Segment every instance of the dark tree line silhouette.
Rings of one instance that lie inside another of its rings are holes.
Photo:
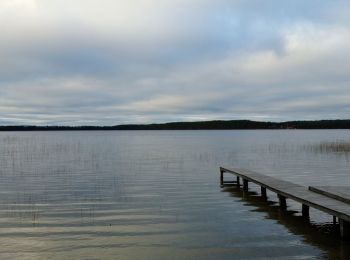
[[[268,122],[262,122],[246,120],[230,120],[226,121],[222,120],[216,120],[212,121],[188,122],[175,122],[160,124],[133,124],[109,126],[34,126],[30,125],[0,126],[0,131],[53,131],[98,130],[224,130],[255,129],[350,129],[350,120],[329,120],[307,121]]]

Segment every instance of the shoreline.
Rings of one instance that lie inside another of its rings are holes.
[[[51,125],[46,126],[28,125],[0,125],[0,131],[113,131],[132,130],[136,131],[143,130],[292,130],[296,129],[311,130],[350,129],[350,119],[345,119],[343,120],[339,119],[337,120],[326,120],[304,121],[269,122],[245,120],[221,120],[207,121],[185,122],[175,122],[155,124],[126,124],[110,126],[91,126],[87,125],[77,126]]]

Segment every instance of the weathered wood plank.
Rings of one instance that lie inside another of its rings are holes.
[[[310,190],[317,193],[321,194],[340,201],[350,204],[350,187],[338,186],[310,186],[309,189]]]
[[[306,187],[287,181],[282,180],[255,172],[242,169],[229,169],[220,167],[220,171],[230,173],[240,177],[244,180],[252,182],[261,186],[276,193],[281,196],[297,201],[304,205],[318,209],[329,214],[337,217],[346,221],[350,221],[350,208],[349,204],[334,199],[311,191]]]

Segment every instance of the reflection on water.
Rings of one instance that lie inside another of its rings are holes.
[[[293,131],[188,131],[52,132],[0,133],[0,259],[114,259],[118,258],[209,259],[255,258],[259,256],[275,258],[341,258],[349,255],[342,243],[326,230],[330,222],[329,216],[311,212],[311,224],[291,224],[300,222],[300,205],[291,203],[287,213],[280,213],[277,207],[268,207],[255,196],[242,197],[239,190],[231,188],[226,192],[220,192],[218,170],[219,165],[246,168],[304,185],[350,185],[349,170],[349,159],[334,152],[317,152],[306,147],[327,142],[350,141],[349,131]]]

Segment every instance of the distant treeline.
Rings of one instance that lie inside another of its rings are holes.
[[[262,122],[246,120],[233,120],[227,121],[217,120],[215,121],[187,122],[175,122],[160,124],[143,124],[145,125],[137,124],[122,125],[110,126],[28,126],[24,125],[14,126],[0,126],[0,131],[57,131],[92,130],[217,130],[262,129],[350,129],[350,120],[330,120],[308,121],[269,122]]]

